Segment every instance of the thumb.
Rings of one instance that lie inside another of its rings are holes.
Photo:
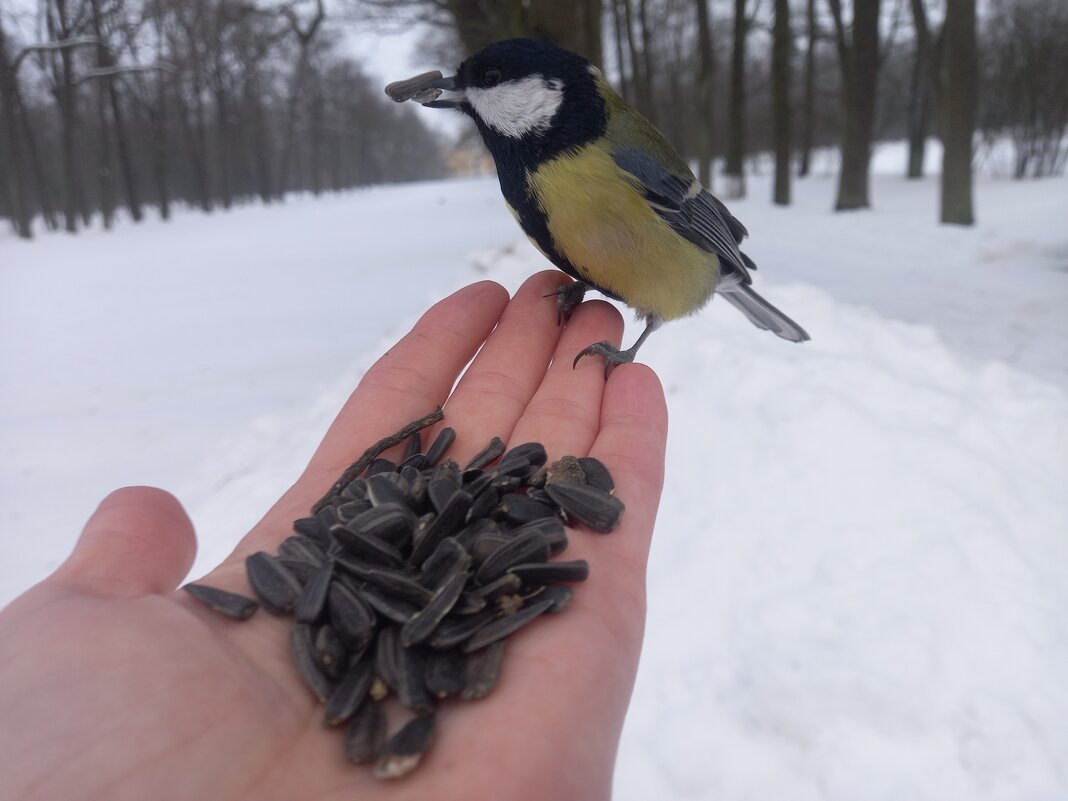
[[[73,552],[50,579],[74,591],[107,598],[129,598],[172,591],[187,573],[195,557],[196,541],[191,521],[179,502],[170,493],[151,487],[128,487],[114,491],[104,499],[88,521]]]

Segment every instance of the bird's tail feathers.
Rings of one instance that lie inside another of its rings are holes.
[[[802,342],[811,339],[806,331],[799,325],[753,290],[749,285],[739,282],[730,286],[720,287],[719,292],[724,298],[743,313],[758,328],[771,331],[781,338],[794,342]]]

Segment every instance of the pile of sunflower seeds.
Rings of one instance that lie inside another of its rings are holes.
[[[506,449],[496,437],[463,468],[445,455],[456,434],[446,427],[423,453],[419,431],[414,431],[400,464],[365,454],[309,515],[294,522],[295,534],[281,543],[276,556],[261,551],[248,557],[245,569],[256,600],[195,583],[184,586],[191,595],[226,616],[245,621],[261,604],[270,614],[295,616],[290,638],[295,664],[311,691],[325,705],[324,726],[345,727],[344,752],[353,763],[373,763],[378,778],[397,778],[414,770],[432,740],[436,704],[445,698],[478,699],[490,693],[500,673],[506,637],[543,614],[564,612],[573,594],[565,582],[585,581],[589,568],[585,560],[550,560],[567,547],[566,523],[579,522],[601,533],[614,529],[623,511],[608,470],[597,459],[565,457],[548,466],[545,448],[535,441]],[[378,452],[402,440],[399,434],[380,443]],[[354,467],[362,474],[348,481]]]

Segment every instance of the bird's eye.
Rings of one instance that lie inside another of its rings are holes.
[[[484,70],[481,77],[483,86],[488,88],[497,85],[501,78],[501,71],[495,68],[489,68]]]

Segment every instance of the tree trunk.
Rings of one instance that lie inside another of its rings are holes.
[[[807,36],[805,60],[804,91],[800,153],[799,177],[806,177],[811,171],[811,152],[814,145],[815,91],[815,49],[818,33],[815,8],[815,0],[807,0]]]
[[[583,56],[596,65],[601,66],[603,62],[601,25],[602,11],[602,0],[531,0],[527,16],[528,36],[547,40],[563,48]]]
[[[645,70],[645,66],[634,33],[633,9],[631,0],[622,0],[624,11],[627,40],[632,70],[632,79],[635,90],[635,100],[638,110],[648,118],[652,119],[653,111],[652,106],[653,102],[649,77]]]
[[[944,30],[944,78],[942,83],[940,128],[943,142],[943,156],[941,206],[941,222],[968,225],[974,224],[972,196],[972,148],[977,106],[977,45],[975,0],[948,0]]]
[[[729,198],[743,198],[746,193],[744,167],[746,124],[746,99],[745,95],[746,43],[748,25],[746,17],[746,0],[735,0],[734,14],[731,77],[731,88],[729,108],[728,141],[724,173],[727,178],[725,196]]]
[[[32,212],[29,199],[28,180],[26,173],[18,115],[22,114],[22,105],[17,99],[19,94],[16,76],[8,49],[6,37],[0,16],[0,111],[3,125],[2,138],[5,148],[3,161],[7,164],[7,191],[12,225],[17,235],[22,238],[32,238]]]
[[[915,49],[910,86],[908,113],[908,133],[909,151],[906,177],[912,179],[923,178],[924,168],[925,146],[929,128],[930,108],[930,74],[932,67],[931,38],[923,0],[911,0],[911,5],[916,38]]]
[[[842,114],[841,163],[836,210],[849,210],[870,207],[869,172],[876,104],[879,32],[878,28],[880,0],[855,0],[851,44],[846,37],[840,0],[829,0],[834,18],[842,79]]]
[[[648,22],[647,5],[647,0],[639,0],[638,12],[640,28],[642,57],[644,90],[647,107],[643,113],[656,125],[659,115],[655,88],[653,58],[652,31]]]
[[[790,131],[791,105],[790,100],[790,87],[792,67],[792,46],[789,11],[789,0],[775,0],[772,63],[772,104],[773,134],[775,157],[775,176],[773,200],[776,205],[789,205],[791,198],[790,175],[791,138]]]
[[[713,53],[711,23],[707,0],[695,0],[697,16],[698,37],[697,41],[698,53],[697,92],[696,103],[697,115],[696,134],[698,163],[698,179],[706,189],[712,190],[714,151],[714,57]]]
[[[632,86],[632,82],[628,75],[628,71],[624,51],[624,18],[620,8],[621,0],[612,0],[612,12],[614,29],[615,51],[619,74],[620,92],[625,101],[631,104],[635,104],[635,99]]]

